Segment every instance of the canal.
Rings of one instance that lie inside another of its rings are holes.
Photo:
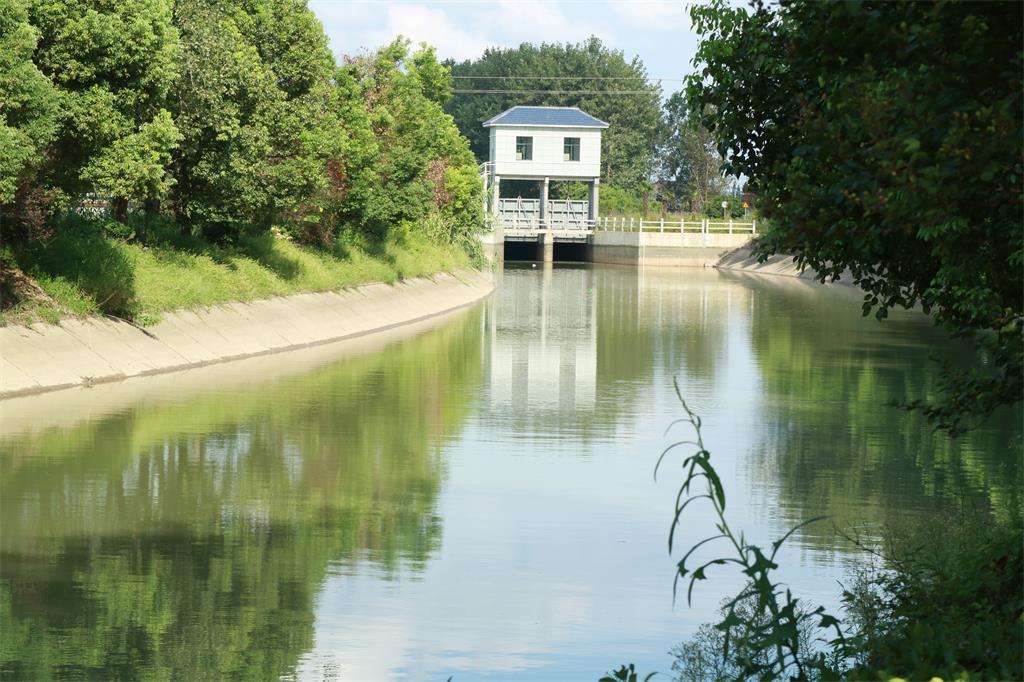
[[[0,444],[0,670],[6,678],[315,679],[363,680],[594,679],[614,666],[634,661],[642,671],[670,671],[670,649],[713,617],[717,603],[740,585],[737,576],[721,571],[696,589],[692,608],[671,598],[674,563],[665,546],[680,470],[670,458],[656,483],[651,475],[671,421],[680,415],[672,379],[705,422],[704,438],[726,486],[731,525],[767,545],[794,524],[824,513],[832,518],[799,531],[781,553],[782,577],[800,596],[834,607],[838,583],[861,555],[835,537],[833,525],[874,530],[884,524],[976,508],[1012,518],[1019,508],[1021,419],[1005,413],[957,442],[933,433],[919,416],[888,407],[886,401],[932,394],[937,373],[928,355],[957,357],[957,349],[920,313],[896,313],[883,323],[861,316],[857,291],[794,280],[694,269],[663,270],[526,263],[506,266],[491,299],[410,338],[346,349],[321,348],[85,390],[15,400],[6,405]],[[676,543],[683,548],[714,532],[710,514],[693,506]]]

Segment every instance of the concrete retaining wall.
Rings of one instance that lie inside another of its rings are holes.
[[[0,329],[0,399],[16,396],[173,371],[333,342],[424,320],[475,303],[488,295],[495,287],[490,273],[469,272],[407,281],[393,285],[373,284],[346,291],[314,293],[168,313],[158,325],[143,329],[121,321],[98,318],[64,320],[58,325],[11,326]]]
[[[748,242],[752,236],[748,234],[710,234],[597,231],[593,237],[593,262],[632,265],[707,267],[714,266],[724,254]]]
[[[819,279],[816,271],[810,268],[802,269],[798,267],[791,256],[776,255],[771,257],[761,264],[752,255],[752,249],[748,245],[725,253],[714,265],[718,269],[740,271],[751,273],[784,276],[814,281]],[[852,286],[852,273],[846,271],[833,283]]]

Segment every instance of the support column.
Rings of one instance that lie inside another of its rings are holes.
[[[494,175],[491,189],[492,193],[491,200],[491,214],[494,220],[494,224],[498,226],[498,221],[500,217],[499,201],[500,195],[500,176]]]
[[[553,262],[553,254],[554,236],[550,231],[546,231],[539,235],[538,235],[540,243],[539,245],[542,251],[542,261],[545,263],[549,263]]]
[[[548,229],[546,224],[548,217],[549,184],[549,178],[545,177],[541,184],[540,203],[540,219],[542,229]]]
[[[594,178],[589,186],[588,209],[588,219],[592,223],[598,219],[599,215],[599,178]]]

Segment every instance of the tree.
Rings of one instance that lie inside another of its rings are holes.
[[[672,95],[665,105],[662,137],[658,152],[658,178],[671,203],[684,207],[693,212],[702,212],[711,198],[723,191],[724,183],[721,173],[722,159],[718,152],[716,143],[710,132],[694,117],[690,115],[684,92],[677,92]]]
[[[3,217],[22,218],[26,193],[32,192],[31,181],[42,160],[42,151],[53,138],[58,125],[59,97],[51,82],[32,62],[32,55],[38,43],[38,31],[29,24],[27,7],[22,0],[14,0],[0,6],[0,207],[5,207]],[[21,211],[13,205],[21,193]]]
[[[421,229],[433,220],[436,236],[456,242],[471,250],[477,248],[472,236],[483,227],[481,212],[481,188],[476,161],[451,117],[441,108],[451,91],[450,69],[438,63],[434,49],[424,45],[412,53],[408,39],[400,38],[371,55],[352,59],[347,67],[348,77],[359,85],[377,151],[370,186],[360,193],[361,205],[349,207],[349,213],[358,212],[364,234],[376,239],[382,239],[405,230]]]
[[[269,155],[269,128],[271,103],[275,95],[272,76],[264,67],[255,48],[247,44],[229,12],[200,0],[179,0],[175,5],[174,21],[181,35],[181,76],[174,89],[174,118],[184,140],[174,155],[173,166],[177,183],[173,193],[175,212],[185,231],[197,228],[210,237],[236,233],[252,224],[269,223],[269,200],[266,194],[263,162]]]
[[[166,109],[168,93],[177,76],[178,33],[171,23],[171,0],[117,0],[101,3],[84,0],[34,0],[30,5],[31,21],[41,34],[34,56],[36,65],[60,89],[63,113],[59,130],[49,153],[51,182],[71,197],[92,190],[111,196],[116,218],[125,219],[128,200],[160,199],[171,183],[163,176],[170,152],[179,138]]]
[[[799,3],[738,9],[721,2],[693,8],[694,27],[704,36],[697,55],[698,71],[686,89],[693,111],[713,133],[730,173],[749,176],[759,195],[759,211],[775,225],[757,248],[761,258],[784,252],[817,271],[823,281],[839,278],[846,269],[865,293],[864,309],[882,319],[893,306],[920,306],[954,334],[972,342],[986,357],[986,372],[945,371],[944,399],[928,406],[916,401],[939,426],[955,431],[1022,397],[1024,231],[1022,227],[1022,89],[1024,8],[1018,3],[948,3]]]
[[[611,125],[602,136],[602,181],[635,191],[647,188],[654,166],[655,140],[660,122],[660,86],[647,81],[647,70],[637,57],[627,62],[622,52],[606,48],[597,37],[578,44],[543,43],[539,45],[525,43],[514,49],[488,49],[480,59],[452,65],[452,75],[458,78],[459,90],[523,90],[524,94],[456,94],[446,107],[481,163],[488,157],[489,132],[480,124],[514,105],[576,106]],[[639,91],[636,95],[602,94],[613,91]]]

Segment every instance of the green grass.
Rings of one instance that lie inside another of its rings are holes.
[[[471,267],[470,257],[454,246],[434,244],[416,233],[381,244],[341,244],[331,252],[306,247],[269,235],[244,238],[232,246],[211,245],[195,237],[179,237],[175,226],[150,227],[133,242],[108,237],[97,224],[71,220],[57,227],[54,237],[45,244],[15,252],[16,263],[51,297],[52,303],[21,302],[0,312],[0,325],[38,321],[55,322],[61,317],[111,314],[145,324],[155,323],[165,311],[236,301],[245,301],[304,292],[335,290],[372,282],[389,282]]]

